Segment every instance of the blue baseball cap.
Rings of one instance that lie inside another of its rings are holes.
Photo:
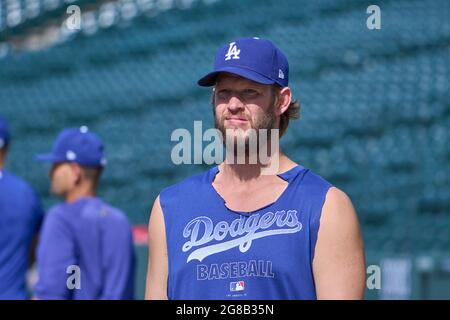
[[[0,149],[1,149],[9,143],[10,138],[8,122],[7,123],[6,119],[1,116],[0,117]]]
[[[52,152],[47,154],[37,155],[37,161],[44,161],[53,163],[68,162],[77,163],[84,166],[93,167],[104,167],[106,164],[106,159],[104,153],[104,147],[100,138],[95,134],[89,131],[85,125],[79,128],[68,128],[61,131],[54,144]]]
[[[214,65],[214,70],[198,80],[198,85],[207,87],[215,85],[217,76],[222,72],[228,72],[262,84],[277,84],[283,87],[288,86],[289,70],[288,60],[284,54],[271,41],[253,37],[255,38],[245,38],[236,40],[221,47],[216,53]]]

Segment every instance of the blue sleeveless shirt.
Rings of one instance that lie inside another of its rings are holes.
[[[297,166],[277,176],[288,182],[288,186],[275,202],[251,212],[237,212],[226,207],[223,199],[211,185],[219,170],[218,165],[199,175],[194,176],[163,190],[160,195],[160,202],[164,217],[168,255],[168,290],[167,294],[169,299],[199,300],[212,299],[218,300],[231,299],[317,299],[312,269],[312,265],[322,209],[327,191],[332,185],[319,176],[298,164]]]

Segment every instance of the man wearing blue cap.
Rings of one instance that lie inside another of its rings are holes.
[[[8,149],[10,145],[10,136],[8,124],[5,119],[0,116],[0,300],[9,299],[7,300],[27,299],[28,295],[26,287],[26,273],[29,266],[33,264],[35,244],[43,216],[43,212],[39,198],[36,193],[27,183],[4,168],[6,155]]]
[[[226,161],[201,174],[164,189],[154,203],[149,224],[149,259],[146,298],[151,299],[358,299],[363,297],[365,282],[365,267],[363,247],[356,213],[348,196],[315,173],[291,160],[281,150],[270,150],[270,162],[241,162]],[[234,152],[230,158],[236,157],[236,149],[228,148],[240,140],[250,145],[250,132],[276,132],[275,139],[283,136],[291,119],[298,115],[300,105],[292,100],[292,92],[288,85],[289,69],[287,57],[271,41],[255,38],[244,38],[225,44],[216,54],[213,71],[197,81],[200,86],[213,86],[212,102],[216,127],[222,134],[227,152]],[[278,164],[276,174],[263,174],[265,168],[273,162]],[[264,142],[259,136],[258,147],[264,146]],[[253,151],[245,153],[248,161]]]
[[[106,163],[102,143],[99,137],[84,127],[64,129],[57,138],[51,153],[38,156],[38,160],[53,163],[50,172],[52,193],[64,198],[65,202],[50,209],[45,219],[39,242],[37,255],[38,279],[34,294],[37,299],[133,299],[135,260],[131,228],[125,214],[96,197],[96,189],[102,170]]]

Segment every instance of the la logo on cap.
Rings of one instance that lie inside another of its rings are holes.
[[[238,49],[236,44],[235,42],[231,42],[229,45],[229,48],[227,54],[224,56],[226,56],[225,61],[232,59],[240,59],[239,55],[240,53],[240,49]]]

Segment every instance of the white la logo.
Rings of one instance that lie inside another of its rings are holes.
[[[225,61],[232,59],[240,59],[239,54],[240,54],[240,50],[237,47],[235,42],[231,42],[229,45],[229,49],[226,55]]]

